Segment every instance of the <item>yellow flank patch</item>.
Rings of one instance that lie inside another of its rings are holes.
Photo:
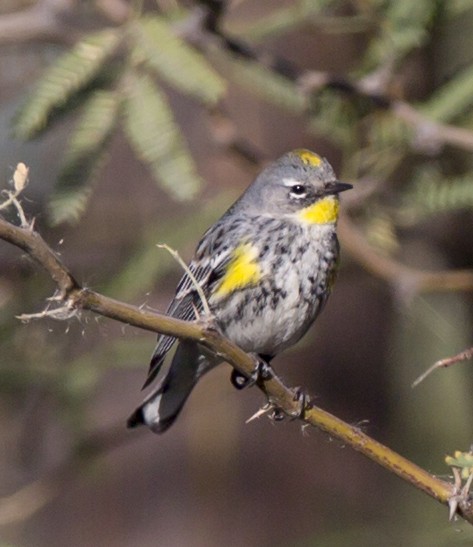
[[[328,196],[318,201],[310,206],[303,209],[298,213],[298,216],[301,221],[311,224],[323,224],[334,223],[337,221],[339,212],[339,200],[334,196]]]
[[[295,154],[307,165],[309,165],[313,167],[317,167],[322,163],[322,159],[316,154],[308,150],[302,149],[298,149],[300,150],[295,150]]]
[[[235,250],[222,279],[214,294],[219,297],[226,296],[234,291],[256,283],[261,279],[262,275],[261,268],[257,262],[258,252],[254,246],[248,243],[239,245]]]

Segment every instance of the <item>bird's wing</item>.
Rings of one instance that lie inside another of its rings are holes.
[[[205,234],[197,248],[195,258],[189,265],[189,269],[195,279],[202,289],[206,298],[210,295],[212,288],[224,273],[226,265],[231,257],[231,251],[226,245],[216,247],[214,233],[216,225]],[[168,308],[166,314],[179,319],[191,321],[196,319],[203,309],[202,300],[196,288],[194,280],[185,272],[177,286],[175,296]],[[159,372],[165,357],[175,341],[175,337],[164,335],[159,335],[157,345],[152,355],[147,378],[143,387],[147,387],[156,377]]]

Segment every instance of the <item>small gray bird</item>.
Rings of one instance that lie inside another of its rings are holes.
[[[206,232],[198,245],[189,268],[204,293],[216,325],[224,335],[245,351],[259,355],[267,363],[276,355],[297,342],[306,332],[325,305],[336,277],[339,252],[336,228],[339,211],[339,193],[352,188],[350,184],[339,182],[327,160],[307,150],[299,149],[286,154],[266,168],[221,218]],[[200,377],[222,361],[193,341],[179,341],[168,372],[128,420],[129,428],[144,424],[157,433],[162,433],[172,425]],[[204,314],[204,307],[194,283],[186,273],[177,285],[176,294],[167,311],[167,315],[190,321]],[[176,340],[172,336],[160,335],[151,362],[145,388],[156,378],[167,354]]]

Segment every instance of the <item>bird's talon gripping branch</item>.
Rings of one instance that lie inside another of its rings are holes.
[[[257,367],[258,380],[261,381],[266,381],[272,378],[273,374],[273,372],[271,366],[262,358],[260,358]]]
[[[279,408],[278,407],[274,407],[274,408],[269,416],[270,420],[277,422],[282,421],[283,421],[285,417],[285,413]]]
[[[232,384],[236,389],[240,390],[255,384],[255,381],[251,377],[249,378],[244,375],[235,369],[233,369],[231,375],[230,379]]]
[[[234,387],[240,390],[245,388],[250,387],[263,381],[270,379],[272,376],[272,369],[264,359],[258,356],[258,361],[250,377],[244,375],[235,369],[234,368],[231,374],[231,381]]]
[[[303,391],[301,387],[296,387],[298,388],[294,388],[294,395],[293,399],[297,404],[297,408],[290,413],[291,418],[296,419],[303,419],[304,417],[305,411],[308,406],[310,402],[309,396]]]

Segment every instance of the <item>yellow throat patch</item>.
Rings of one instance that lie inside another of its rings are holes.
[[[318,167],[322,163],[322,159],[316,154],[308,150],[302,149],[298,149],[293,152],[301,159],[304,164],[309,165],[313,167]]]
[[[339,211],[339,200],[334,196],[328,196],[301,210],[297,216],[303,223],[312,224],[328,224],[337,222]]]
[[[257,261],[258,251],[253,245],[246,243],[238,246],[233,252],[232,257],[227,267],[224,275],[214,294],[218,297],[224,297],[236,290],[243,288],[247,286],[256,284],[262,278],[262,271]]]

